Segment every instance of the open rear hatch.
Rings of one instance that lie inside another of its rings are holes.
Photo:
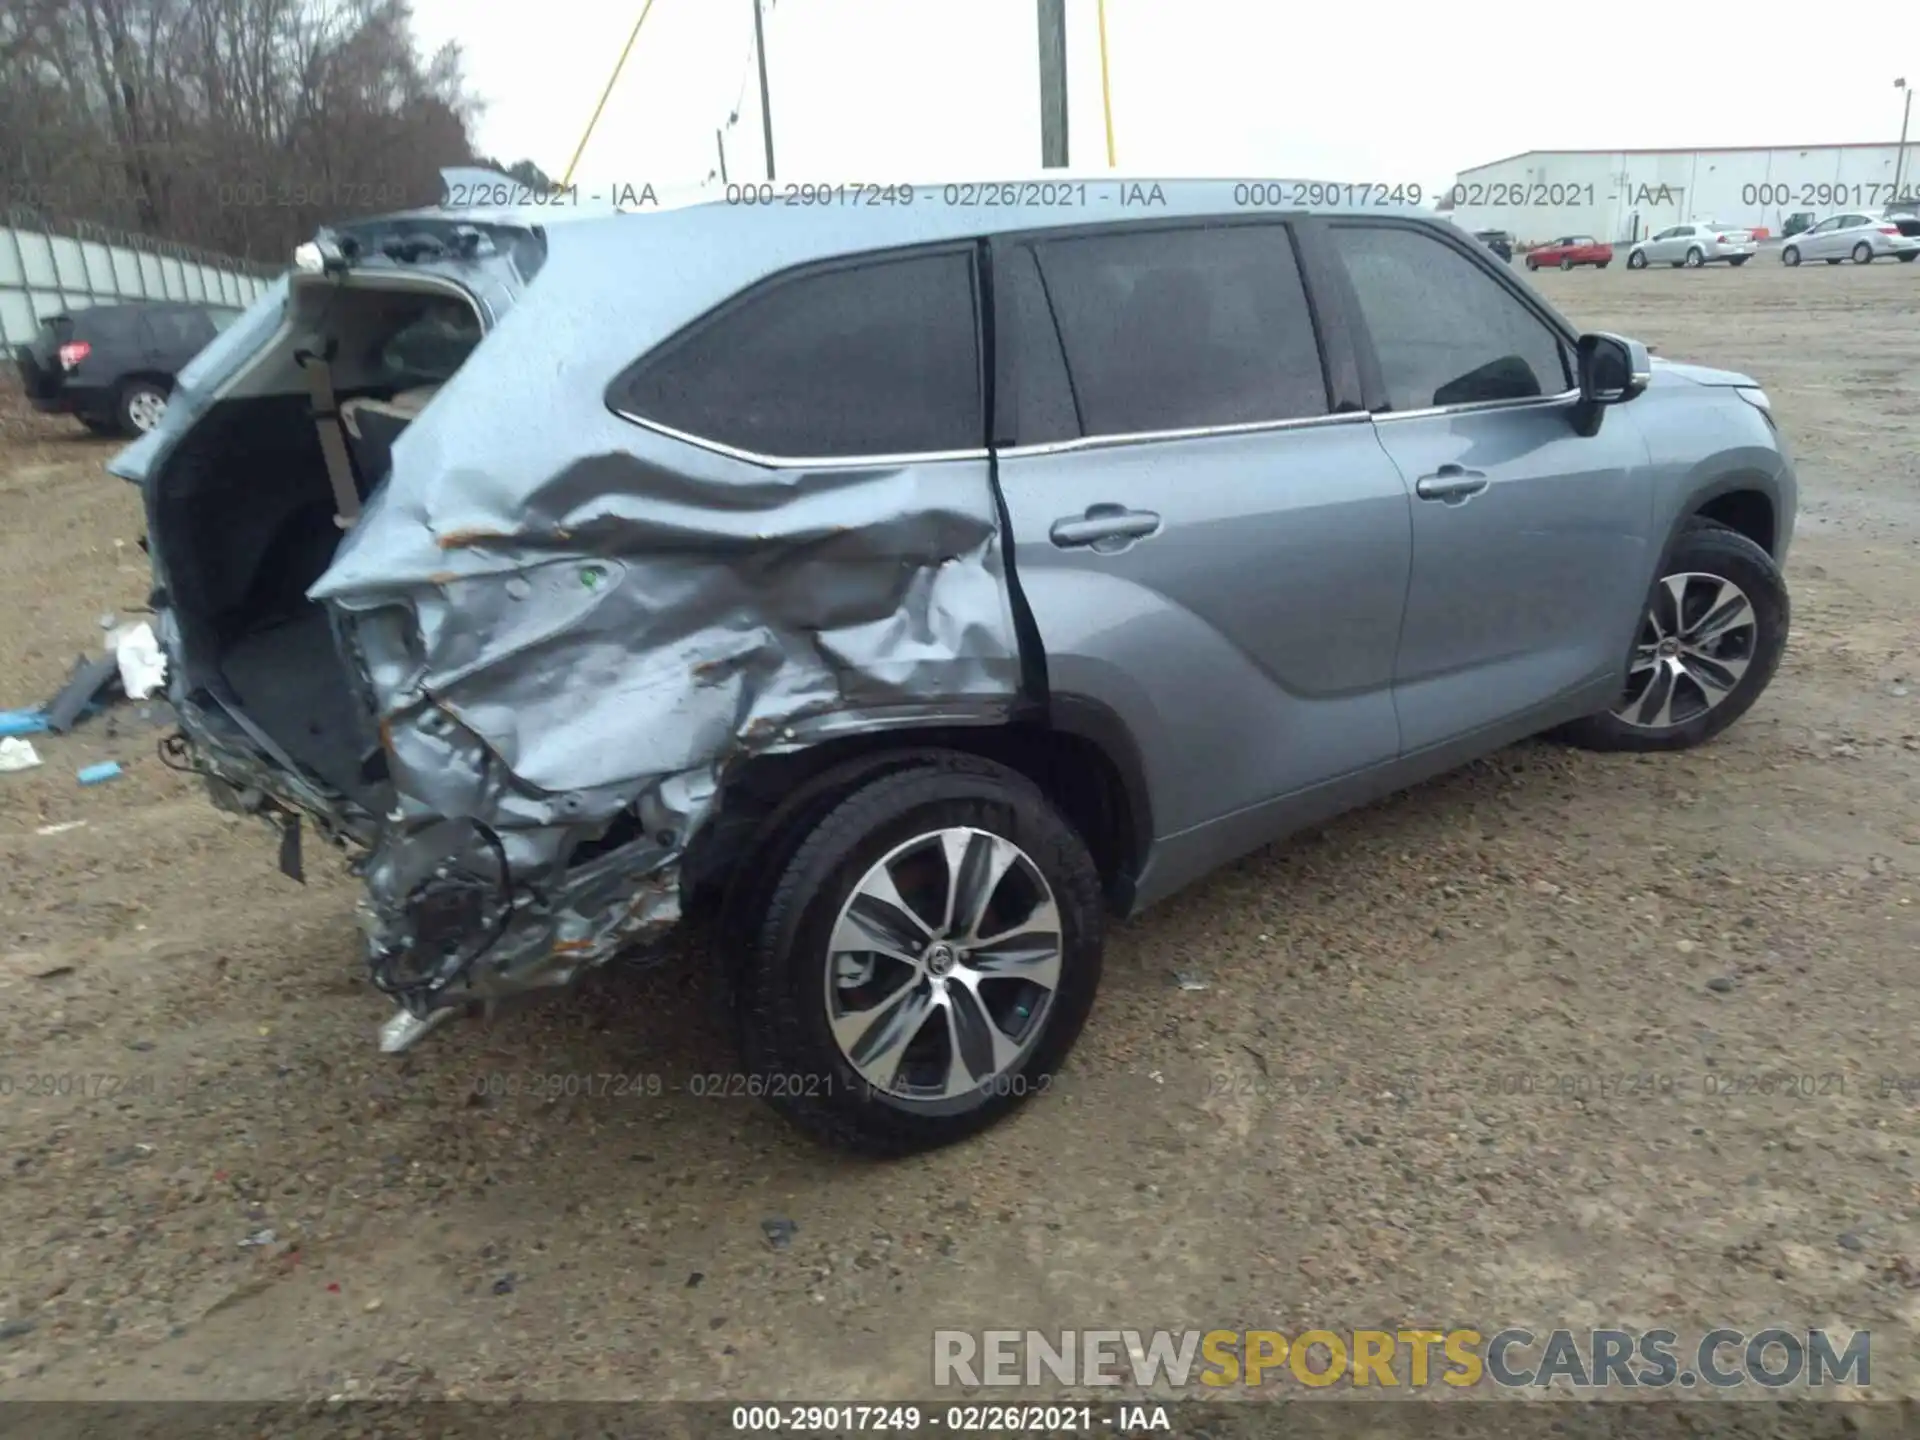
[[[529,282],[545,249],[537,227],[473,225],[456,216],[430,215],[389,218],[323,234],[296,256],[299,264],[183,373],[164,424],[110,467],[144,488],[156,582],[153,603],[173,665],[173,698],[183,720],[179,762],[205,774],[223,806],[287,818],[304,811],[335,838],[369,843],[393,800],[372,696],[339,619],[307,593],[331,565],[344,534],[387,477],[403,434]]]

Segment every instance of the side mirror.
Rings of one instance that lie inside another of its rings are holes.
[[[1640,395],[1651,381],[1651,356],[1645,344],[1610,333],[1592,332],[1580,336],[1576,345],[1576,365],[1580,402],[1577,408],[1576,430],[1585,437],[1597,432],[1604,407],[1625,403]]]
[[[1651,358],[1646,346],[1640,342],[1604,332],[1582,334],[1577,343],[1577,378],[1582,399],[1596,405],[1620,404],[1633,399],[1645,390],[1651,379]]]

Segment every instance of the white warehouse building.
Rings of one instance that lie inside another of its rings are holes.
[[[1460,172],[1439,208],[1468,230],[1505,230],[1524,246],[1568,235],[1586,235],[1615,244],[1630,243],[1672,224],[1700,221],[1756,229],[1778,236],[1789,216],[1809,211],[1819,216],[1850,209],[1879,209],[1920,189],[1914,173],[1920,166],[1920,143],[1907,144],[1904,166],[1897,144],[1860,143],[1821,146],[1600,151],[1530,151]]]

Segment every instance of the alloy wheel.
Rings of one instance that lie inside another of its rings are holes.
[[[1742,587],[1723,577],[1697,571],[1667,576],[1656,586],[1635,644],[1625,700],[1613,713],[1622,722],[1642,729],[1663,730],[1688,723],[1723,703],[1735,691],[1755,656],[1758,637],[1757,614]]]
[[[824,990],[829,1027],[841,1054],[865,1082],[896,1099],[940,1103],[989,1086],[1018,1068],[1045,1027],[1061,977],[1063,938],[1059,906],[1041,871],[1019,846],[1000,836],[971,827],[950,827],[916,837],[894,848],[867,871],[841,908],[830,938]]]

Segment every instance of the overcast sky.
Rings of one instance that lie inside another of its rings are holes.
[[[1828,23],[1804,12],[1657,3],[1650,9],[1448,6],[1417,0],[1294,6],[1273,0],[1107,0],[1116,163],[1131,173],[1250,175],[1444,187],[1459,170],[1528,149],[1888,142],[1899,137],[1902,95],[1892,87],[1897,74],[1920,84],[1920,25],[1896,20]],[[1035,0],[767,0],[767,45],[778,179],[884,182],[1031,171],[1039,162]],[[764,176],[757,85],[751,63],[752,0],[657,0],[575,176],[585,190],[620,183],[699,183],[717,163],[714,132],[739,105],[726,145],[733,180]],[[565,169],[643,0],[536,0],[532,5],[415,0],[416,33],[425,48],[460,39],[472,88],[488,102],[475,143],[504,162],[530,157],[557,180]],[[1095,0],[1067,0],[1072,163],[1105,164]],[[1903,35],[1911,53],[1893,53],[1885,43]]]

